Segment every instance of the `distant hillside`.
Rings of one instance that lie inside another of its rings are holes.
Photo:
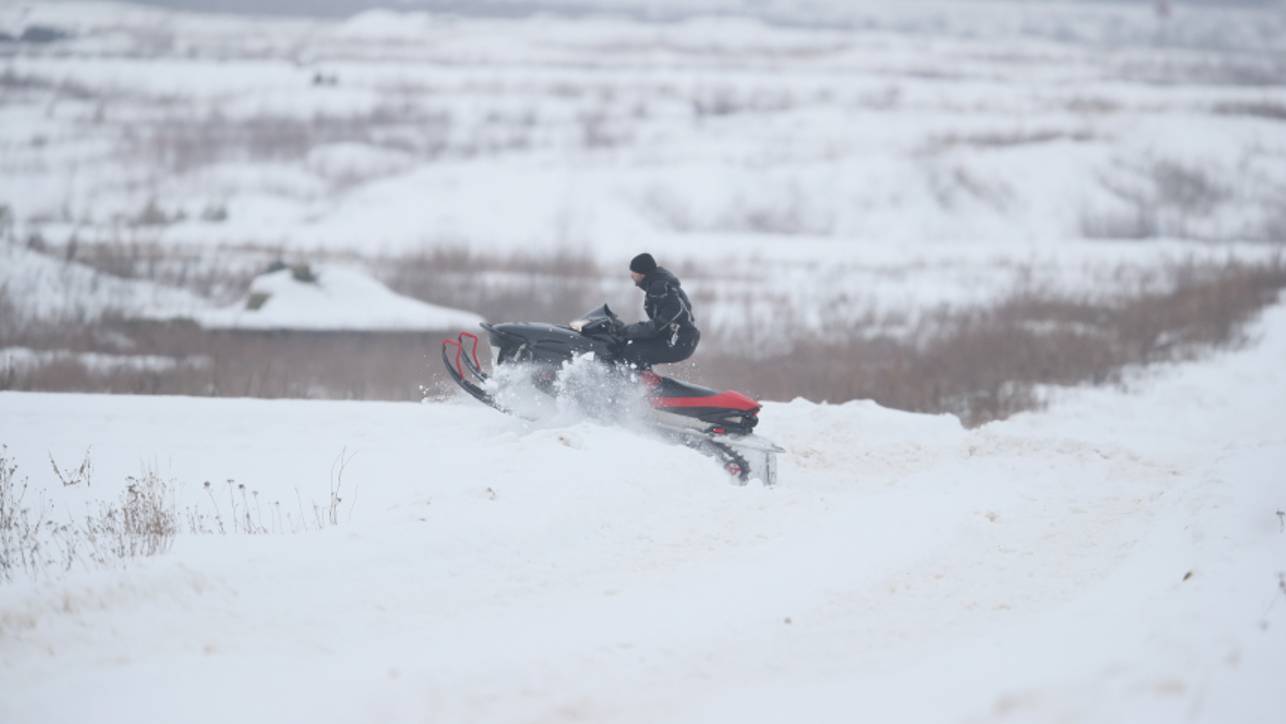
[[[367,9],[382,8],[441,11],[466,15],[521,15],[540,12],[573,13],[607,11],[623,11],[632,15],[659,17],[681,17],[713,12],[731,12],[773,17],[791,16],[800,21],[819,14],[829,17],[864,3],[832,0],[802,0],[795,2],[780,0],[291,0],[139,0],[139,3],[179,9],[247,14],[272,14],[325,17],[350,15]],[[1286,4],[1279,0],[1174,0],[1171,4],[1181,9],[1183,5],[1209,5],[1263,7]],[[1087,4],[1149,6],[1156,0],[1063,0]],[[1041,0],[998,0],[1018,4],[1039,5]],[[958,0],[953,5],[962,6],[995,0]]]

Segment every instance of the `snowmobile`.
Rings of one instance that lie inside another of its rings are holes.
[[[642,385],[647,403],[653,413],[647,424],[667,439],[685,445],[715,458],[741,484],[756,476],[767,486],[776,483],[776,456],[783,449],[753,434],[761,404],[736,391],[718,391],[628,366],[621,357],[627,343],[624,333],[624,324],[606,304],[567,325],[540,323],[481,323],[490,340],[493,370],[510,365],[523,365],[530,369],[536,388],[550,395],[558,394],[553,383],[564,364],[587,354],[621,372],[626,384]],[[517,414],[498,401],[492,379],[478,360],[479,336],[470,332],[460,332],[456,338],[442,340],[442,359],[451,378],[472,397],[506,414]]]

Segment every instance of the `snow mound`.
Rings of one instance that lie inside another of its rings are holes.
[[[326,265],[318,268],[312,276],[298,274],[288,267],[255,278],[244,301],[237,305],[200,314],[196,320],[204,327],[218,329],[393,331],[438,330],[456,328],[474,328],[484,320],[471,312],[430,304],[396,294],[363,272],[338,266]]]
[[[352,39],[371,39],[375,40],[410,39],[423,37],[431,29],[432,21],[428,14],[381,9],[373,9],[357,13],[338,25],[333,32],[336,37]]]

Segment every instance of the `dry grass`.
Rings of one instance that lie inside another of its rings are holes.
[[[472,310],[488,319],[569,320],[604,301],[604,281],[609,275],[589,253],[568,248],[537,254],[520,253],[499,255],[473,252],[462,246],[444,246],[425,253],[386,257],[375,260],[371,268],[394,291],[423,301]]]
[[[689,99],[697,118],[726,116],[742,114],[774,114],[792,110],[800,106],[801,102],[794,90],[779,88],[742,88],[730,86],[704,86],[696,88]]]
[[[920,149],[921,153],[936,153],[958,148],[1000,149],[1060,142],[1086,143],[1096,140],[1097,136],[1088,129],[1067,130],[1063,129],[1017,129],[1002,131],[988,131],[972,133],[956,133],[934,136],[927,140]]]
[[[169,550],[178,531],[178,520],[173,499],[172,484],[150,470],[141,476],[127,478],[127,487],[118,503],[100,505],[97,515],[86,516],[82,528],[93,558],[100,565],[107,565],[110,561],[158,555]]]
[[[1081,216],[1081,232],[1084,237],[1094,239],[1150,239],[1162,237],[1203,239],[1199,224],[1234,197],[1233,191],[1206,169],[1195,165],[1164,159],[1147,159],[1139,162],[1118,162],[1110,173],[1100,174],[1099,183],[1112,193],[1120,203],[1119,208],[1112,210],[1083,210]]]
[[[73,239],[61,247],[49,247],[48,252],[118,278],[147,281],[167,286],[184,288],[202,296],[221,302],[230,302],[244,292],[252,278],[274,261],[285,257],[283,250],[260,247],[244,247],[226,246],[212,247],[165,245],[125,230],[122,234],[106,242],[86,242]]]
[[[1279,261],[1263,265],[1180,266],[1171,270],[1173,290],[1112,300],[1063,297],[1036,290],[1023,290],[991,308],[964,312],[943,311],[923,325],[936,331],[927,337],[908,339],[885,336],[835,335],[798,340],[791,351],[755,361],[707,347],[699,353],[698,378],[720,385],[738,387],[764,399],[790,399],[796,396],[834,401],[868,398],[901,410],[956,413],[966,424],[977,425],[1039,406],[1041,385],[1107,384],[1121,380],[1124,371],[1133,366],[1190,358],[1207,351],[1240,344],[1243,325],[1286,287],[1286,265]]]
[[[1286,103],[1275,101],[1264,100],[1262,101],[1228,102],[1216,104],[1213,108],[1215,113],[1224,115],[1251,116],[1270,120],[1286,122]]]
[[[39,571],[43,563],[53,561],[39,539],[45,524],[43,512],[33,513],[27,499],[29,483],[25,478],[19,480],[16,465],[9,459],[6,448],[0,448],[0,582],[7,582],[24,573],[30,574]]]
[[[215,112],[203,117],[191,117],[178,108],[156,123],[121,125],[121,150],[128,157],[146,159],[156,167],[172,173],[182,173],[220,162],[248,160],[263,161],[294,161],[305,157],[312,149],[329,144],[360,143],[414,154],[422,158],[435,158],[446,152],[454,121],[446,112],[429,112],[395,103],[378,106],[362,114],[338,115],[316,115],[306,118],[266,115],[232,119]],[[486,151],[500,150],[487,146]]]
[[[61,98],[81,100],[92,100],[101,94],[90,86],[76,81],[64,79],[57,82],[52,81],[36,76],[18,73],[10,67],[0,73],[0,89],[8,93],[18,94],[35,91],[53,91],[56,97]]]
[[[7,449],[0,445],[0,582],[10,582],[20,577],[36,579],[65,572],[79,564],[86,567],[105,566],[129,559],[158,555],[169,550],[178,531],[178,520],[173,501],[173,486],[151,470],[136,478],[128,478],[126,489],[118,500],[100,504],[82,516],[58,517],[45,497],[29,499],[29,481],[24,477],[19,479],[17,464],[10,458]],[[88,477],[62,480],[64,487],[89,487]],[[82,470],[90,464],[87,457]]]
[[[224,534],[280,534],[313,531],[335,526],[351,517],[357,490],[345,493],[344,472],[352,457],[342,450],[331,472],[328,503],[310,502],[307,508],[297,488],[294,501],[269,500],[234,480],[226,480],[221,493],[207,480],[198,501],[179,512],[175,500],[181,484],[150,469],[125,479],[125,490],[113,501],[84,500],[84,514],[58,510],[44,494],[33,494],[29,482],[4,446],[0,444],[0,583],[54,578],[76,568],[90,569],[113,566],[134,559],[167,553],[180,533],[199,535]],[[71,471],[50,459],[63,488],[89,495],[93,464],[88,450],[78,468]],[[352,496],[347,502],[340,494]]]
[[[835,402],[866,397],[903,410],[956,413],[972,425],[1040,405],[1039,386],[1111,383],[1129,366],[1170,360],[1237,343],[1240,326],[1286,284],[1282,261],[1259,264],[1185,264],[1159,272],[1169,283],[1149,285],[1171,291],[1133,293],[1114,298],[1071,298],[1029,288],[985,309],[942,309],[918,319],[880,320],[873,316],[826,320],[827,335],[781,331],[808,329],[790,298],[782,297],[751,339],[738,332],[708,329],[694,366],[675,367],[671,373],[715,386],[738,388],[764,399],[808,398]],[[64,321],[55,325],[7,323],[0,315],[0,346],[155,356],[175,360],[172,366],[96,366],[66,355],[31,368],[0,365],[0,388],[266,397],[411,400],[454,391],[441,368],[438,345],[443,333],[335,333],[206,331],[189,322],[141,322],[115,318]],[[422,255],[375,259],[369,264],[394,290],[426,301],[473,309],[494,320],[568,320],[606,300],[622,311],[635,309],[638,298],[618,274],[597,265],[589,255],[568,250],[552,255],[493,256],[445,247]],[[155,280],[172,274],[149,250],[98,262],[105,267],[142,268]],[[698,306],[737,303],[734,297],[722,299],[694,283]],[[721,277],[711,269],[677,269],[690,282]],[[1200,187],[1176,182],[1172,195]],[[758,354],[746,356],[747,342]]]
[[[132,341],[132,354],[172,358],[176,364],[164,369],[120,365],[107,369],[73,357],[57,359],[33,369],[6,366],[0,358],[0,388],[7,389],[276,398],[415,399],[421,383],[427,381],[429,368],[436,367],[437,342],[441,335],[418,333],[410,334],[205,331],[188,322],[116,322],[109,330]],[[75,346],[92,346],[93,332],[86,330],[75,341]],[[184,364],[194,358],[203,364]]]
[[[1270,53],[1241,53],[1196,58],[1179,62],[1162,55],[1145,58],[1137,58],[1117,65],[1117,72],[1125,80],[1162,85],[1173,85],[1192,84],[1271,88],[1280,87],[1286,80],[1286,63]]]

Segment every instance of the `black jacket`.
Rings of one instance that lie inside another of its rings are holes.
[[[666,269],[658,267],[636,284],[645,291],[644,310],[649,319],[627,326],[625,330],[627,338],[640,340],[657,337],[676,338],[689,336],[696,331],[695,320],[691,304],[678,279]]]

